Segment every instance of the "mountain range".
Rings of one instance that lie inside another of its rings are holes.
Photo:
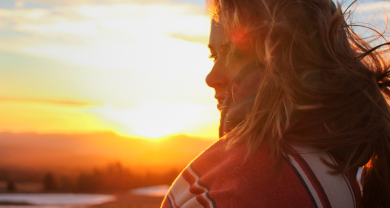
[[[73,169],[88,169],[102,166],[108,163],[115,162],[120,162],[124,165],[131,167],[142,169],[165,170],[173,168],[183,168],[192,160],[215,141],[190,137],[183,135],[175,135],[154,140],[150,139],[134,138],[119,135],[109,132],[105,132],[86,134],[49,134],[27,133],[14,133],[2,132],[0,135],[0,168],[37,169],[55,170],[64,169],[70,170]]]

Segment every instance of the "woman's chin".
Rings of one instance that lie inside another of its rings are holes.
[[[223,105],[222,103],[218,103],[217,106],[218,110],[220,110],[221,112]]]

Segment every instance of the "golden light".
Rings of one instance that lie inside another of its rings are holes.
[[[202,135],[201,137],[216,138],[217,132],[212,117],[217,118],[219,112],[213,108],[209,108],[209,106],[186,103],[160,103],[145,102],[135,109],[119,109],[111,106],[95,107],[92,111],[101,115],[104,119],[112,122],[118,133],[128,135],[156,139],[168,135],[192,132],[192,134],[197,134],[192,130],[208,130],[208,132],[200,131],[197,136]],[[210,131],[208,128],[212,124],[214,131]]]
[[[58,104],[44,103],[29,101],[7,101],[1,100],[0,105],[0,114],[2,115],[0,119],[0,131],[8,131],[17,133],[22,132],[51,133],[57,133],[59,132],[67,134],[80,133],[84,133],[100,131],[107,131],[107,127],[100,120],[96,119],[96,116],[92,114],[88,114],[84,112],[85,107],[69,106]]]
[[[33,35],[34,41],[23,36],[3,42],[0,46],[1,50],[30,57],[35,57],[55,64],[44,69],[37,67],[34,71],[42,70],[30,76],[36,79],[31,88],[21,87],[22,91],[16,97],[35,96],[75,100],[90,100],[102,105],[78,109],[65,107],[55,107],[43,105],[39,107],[40,116],[28,118],[29,124],[28,131],[45,132],[69,132],[73,129],[80,131],[113,131],[130,136],[157,138],[173,134],[183,134],[206,138],[216,138],[219,114],[215,107],[216,102],[213,98],[213,90],[207,87],[204,80],[213,63],[208,59],[207,38],[210,26],[210,20],[204,7],[188,4],[160,2],[141,4],[135,1],[105,5],[73,3],[66,6],[59,6],[52,9],[30,8],[23,7],[16,10],[0,9],[0,17],[11,20],[15,24],[9,29],[19,33]],[[70,111],[79,117],[64,116],[60,118],[52,115],[64,115]],[[34,110],[25,102],[22,112]],[[26,129],[26,126],[13,124],[13,129]],[[0,121],[7,127],[7,117]],[[26,64],[20,68],[30,68]],[[21,115],[14,119],[24,119]],[[47,87],[39,87],[40,83]],[[65,64],[62,68],[56,66]]]

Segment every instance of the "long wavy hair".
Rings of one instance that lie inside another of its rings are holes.
[[[385,47],[388,43],[372,47],[352,29],[355,25],[348,24],[346,20],[350,12],[342,11],[340,4],[336,6],[331,0],[209,0],[209,4],[215,21],[223,27],[231,40],[244,38],[253,48],[258,59],[264,66],[260,72],[262,78],[253,109],[247,119],[226,135],[229,147],[242,143],[247,143],[250,154],[258,150],[265,141],[268,145],[276,166],[281,164],[283,152],[293,152],[289,145],[293,143],[317,147],[325,151],[329,151],[336,156],[343,159],[343,165],[332,168],[343,173],[364,165],[363,176],[363,207],[390,207],[390,113],[387,101],[390,95],[389,63]]]

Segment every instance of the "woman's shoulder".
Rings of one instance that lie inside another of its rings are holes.
[[[281,173],[273,172],[273,163],[265,147],[246,158],[247,149],[246,145],[242,144],[226,150],[226,141],[220,140],[211,146],[200,155],[181,173],[172,186],[164,201],[165,207],[192,207],[204,205],[204,207],[320,207],[328,207],[332,206],[351,207],[357,206],[357,201],[353,186],[347,176],[329,174],[329,168],[321,160],[332,162],[333,158],[328,153],[318,151],[313,148],[294,146],[300,154],[294,155],[285,155]]]

